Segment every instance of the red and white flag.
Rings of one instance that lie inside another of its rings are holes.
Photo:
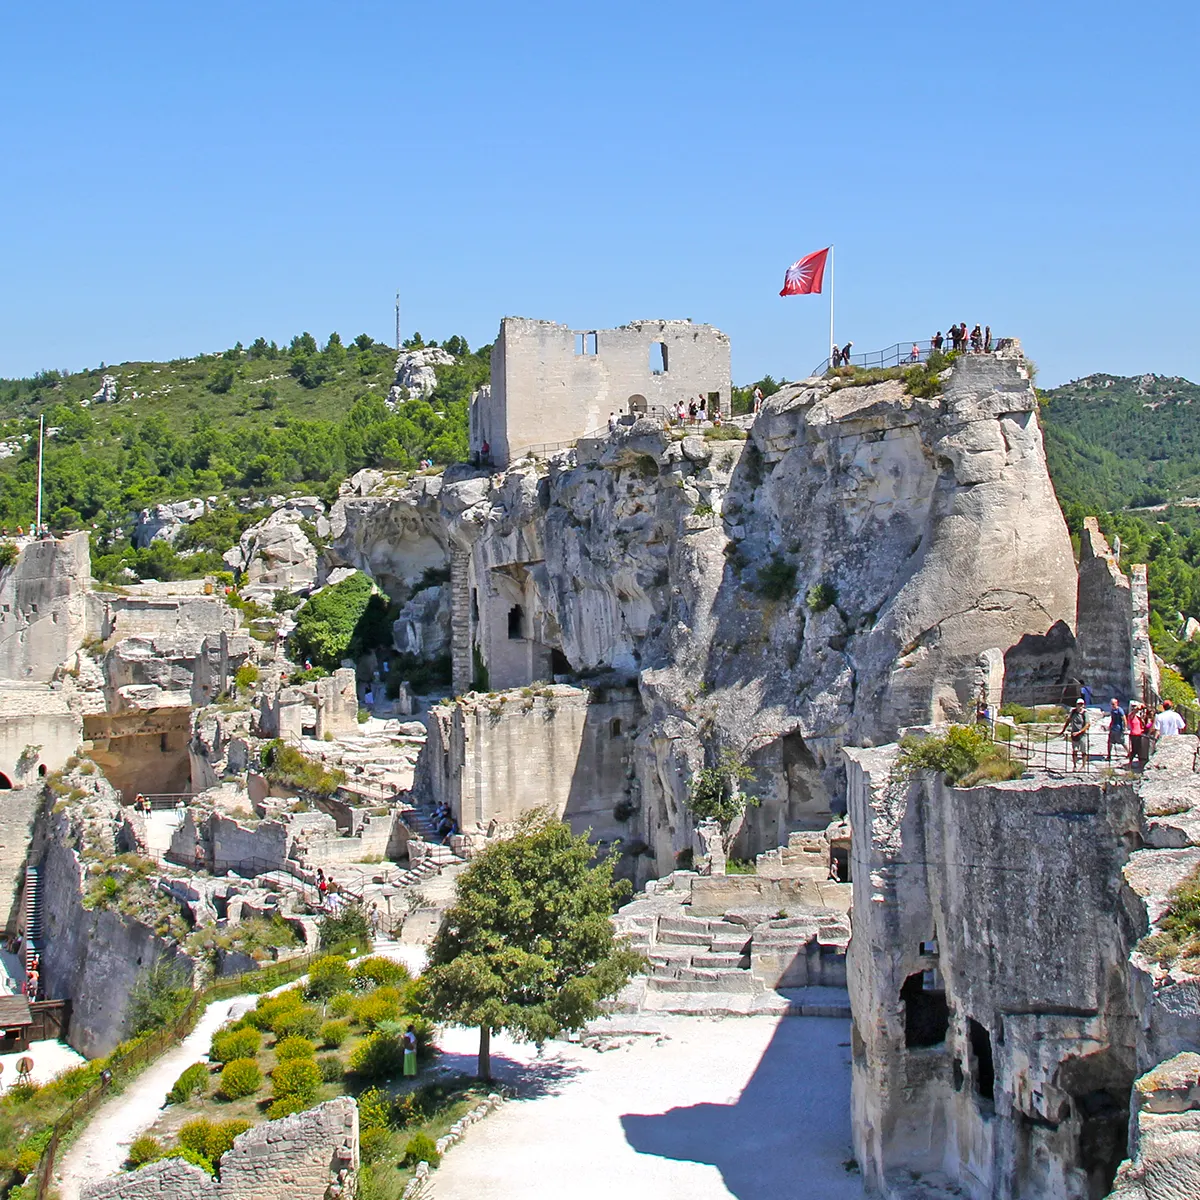
[[[784,285],[780,292],[781,296],[821,293],[825,267],[830,248],[826,248],[809,254],[796,262],[786,270]]]

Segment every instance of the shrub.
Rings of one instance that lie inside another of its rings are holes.
[[[321,950],[365,950],[371,946],[371,936],[369,922],[361,905],[355,904],[347,907],[335,915],[331,913],[320,921],[319,943]]]
[[[748,804],[753,806],[761,803],[757,797],[745,795],[736,786],[737,782],[752,779],[754,772],[739,760],[732,751],[726,750],[721,755],[716,766],[702,769],[693,777],[688,802],[689,809],[698,820],[713,819],[726,829]]]
[[[328,770],[320,763],[307,757],[294,747],[277,738],[262,750],[262,760],[265,774],[269,780],[298,791],[315,793],[321,796],[331,796],[346,779],[345,773],[338,769]]]
[[[374,955],[358,961],[351,972],[355,981],[361,983],[365,982],[377,986],[395,986],[409,982],[412,976],[405,965],[382,955]]]
[[[317,960],[311,965],[305,990],[306,997],[310,999],[324,1000],[351,987],[353,979],[349,966],[344,958],[334,955],[330,955]]]
[[[895,770],[900,777],[906,778],[918,770],[933,770],[941,773],[949,785],[971,786],[982,781],[1015,778],[1023,772],[1023,765],[1016,761],[1008,762],[999,754],[985,730],[976,725],[952,725],[946,733],[924,737],[909,736],[902,739]]]
[[[314,1061],[306,1059],[295,1059],[281,1063],[272,1073],[273,1090],[276,1099],[291,1096],[299,1097],[310,1103],[315,1097],[321,1083],[320,1072]]]
[[[19,556],[19,549],[17,545],[10,541],[2,541],[0,544],[0,570],[4,569],[14,564]]]
[[[427,1162],[431,1168],[436,1168],[441,1160],[441,1156],[436,1147],[434,1140],[427,1134],[418,1132],[412,1135],[406,1144],[403,1162],[405,1166],[414,1166],[421,1162]]]
[[[303,994],[299,988],[293,988],[273,996],[265,996],[259,999],[255,1008],[245,1016],[239,1024],[248,1024],[260,1030],[273,1030],[276,1019],[286,1011],[300,1007],[303,1002]]]
[[[198,1062],[186,1068],[176,1081],[167,1097],[167,1104],[177,1104],[184,1103],[193,1096],[201,1092],[206,1088],[209,1077],[209,1070],[206,1064]]]
[[[387,1128],[392,1122],[393,1109],[395,1102],[389,1094],[377,1087],[372,1086],[363,1091],[358,1098],[360,1126],[364,1128],[371,1127]]]
[[[388,599],[377,591],[370,578],[360,571],[316,593],[297,611],[295,636],[296,658],[310,657],[314,663],[334,669],[344,657],[353,657],[391,640],[391,631],[387,621]]]
[[[311,1101],[307,1100],[300,1096],[293,1095],[274,1098],[266,1111],[269,1119],[274,1120],[289,1116],[306,1110],[310,1105]]]
[[[242,1133],[251,1128],[252,1124],[249,1120],[235,1118],[224,1121],[210,1122],[203,1153],[215,1165],[232,1146],[235,1139]],[[183,1142],[183,1127],[180,1131],[180,1141]]]
[[[250,1058],[234,1059],[224,1066],[220,1076],[218,1092],[227,1099],[234,1100],[254,1094],[262,1084],[261,1072],[255,1060]]]
[[[208,1153],[208,1143],[214,1124],[206,1118],[197,1118],[185,1122],[178,1131],[178,1139],[181,1146],[211,1159]]]
[[[360,1135],[360,1152],[361,1160],[366,1163],[371,1163],[380,1159],[386,1152],[390,1142],[390,1134],[386,1128],[372,1126],[363,1129]]]
[[[180,1016],[193,994],[182,969],[172,961],[161,958],[139,973],[130,993],[128,1011],[129,1035],[135,1037],[170,1024]]]
[[[340,1020],[332,1020],[324,1023],[321,1027],[319,1033],[321,1044],[324,1048],[336,1049],[343,1045],[350,1033],[350,1025],[348,1021]]]
[[[403,1047],[399,1037],[375,1031],[356,1046],[349,1056],[349,1071],[366,1079],[385,1079],[399,1074],[403,1066]]]
[[[345,1067],[340,1057],[335,1054],[321,1055],[317,1060],[317,1064],[323,1082],[330,1083],[341,1080],[345,1072]]]
[[[209,1052],[210,1059],[215,1062],[225,1064],[236,1059],[253,1059],[257,1054],[261,1045],[261,1036],[257,1029],[249,1027],[221,1030],[213,1036]]]
[[[348,1017],[353,1010],[354,1005],[359,997],[352,992],[346,990],[331,997],[327,1004],[327,1009],[332,1016],[339,1018]]]
[[[826,610],[836,603],[838,596],[836,587],[827,581],[823,581],[810,588],[806,596],[806,603],[810,610],[818,613]]]
[[[401,1013],[401,1001],[399,992],[393,988],[380,988],[356,1000],[353,1011],[353,1020],[369,1029],[376,1029],[382,1021],[397,1020]]]
[[[279,1041],[295,1036],[312,1039],[317,1036],[322,1021],[320,1012],[315,1008],[305,1005],[281,1013],[272,1024],[273,1031]]]
[[[259,678],[259,669],[249,662],[239,667],[235,674],[235,682],[238,689],[246,691],[252,688]]]
[[[1195,708],[1197,701],[1196,693],[1191,684],[1187,682],[1179,672],[1168,666],[1164,666],[1160,672],[1160,687],[1163,698],[1171,701],[1173,705],[1177,706],[1181,705]]]
[[[283,1039],[276,1044],[274,1048],[277,1059],[281,1062],[303,1059],[315,1059],[316,1048],[314,1042],[301,1036],[294,1035]]]
[[[1161,929],[1176,941],[1183,942],[1200,934],[1200,868],[1198,868],[1172,889],[1168,897],[1168,907],[1160,922]]]
[[[1035,710],[1015,702],[1007,702],[1000,708],[1000,715],[1010,718],[1018,724],[1030,724],[1036,721],[1037,715]]]
[[[130,1147],[128,1161],[133,1168],[137,1168],[164,1157],[164,1148],[158,1140],[146,1134],[134,1140]]]
[[[209,1175],[215,1175],[215,1166],[206,1156],[188,1148],[180,1146],[166,1151],[162,1157],[167,1158],[179,1158],[200,1167]]]
[[[759,569],[757,576],[757,592],[766,599],[776,601],[788,599],[793,593],[795,584],[796,567],[777,552],[771,556],[770,562]]]

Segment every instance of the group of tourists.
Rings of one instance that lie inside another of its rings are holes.
[[[439,842],[444,845],[448,845],[451,837],[455,836],[460,830],[448,804],[440,802],[435,806],[433,817],[434,826]]]
[[[1107,713],[1107,762],[1112,763],[1115,747],[1119,761],[1123,754],[1127,765],[1145,765],[1154,746],[1164,737],[1176,736],[1186,731],[1186,723],[1170,700],[1164,700],[1157,713],[1152,706],[1131,701],[1128,710],[1122,708],[1119,699],[1113,697]],[[1081,688],[1082,693],[1070,711],[1058,735],[1070,738],[1072,766],[1086,765],[1088,760],[1088,736],[1091,726],[1088,704],[1091,689]]]
[[[853,341],[848,341],[844,347],[839,347],[835,344],[831,347],[830,365],[834,370],[841,366],[851,366],[851,353],[853,345]]]
[[[966,321],[950,326],[948,338],[950,343],[949,350],[956,352],[964,352],[969,348],[972,353],[990,353],[992,349],[992,334],[990,326],[982,327],[977,323],[968,334]],[[931,347],[934,352],[941,352],[947,340],[939,329],[931,340]]]

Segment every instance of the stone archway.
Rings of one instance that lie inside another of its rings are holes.
[[[632,415],[637,416],[645,415],[648,410],[648,402],[645,396],[640,394],[634,394],[629,397],[628,402],[629,411]]]

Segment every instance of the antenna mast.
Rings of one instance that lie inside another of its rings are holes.
[[[39,435],[37,481],[36,528],[39,534],[42,526],[42,510],[43,454],[44,430],[44,413],[39,418]]]
[[[400,308],[400,293],[397,291],[395,305],[395,339],[397,352],[401,349],[401,331]]]

